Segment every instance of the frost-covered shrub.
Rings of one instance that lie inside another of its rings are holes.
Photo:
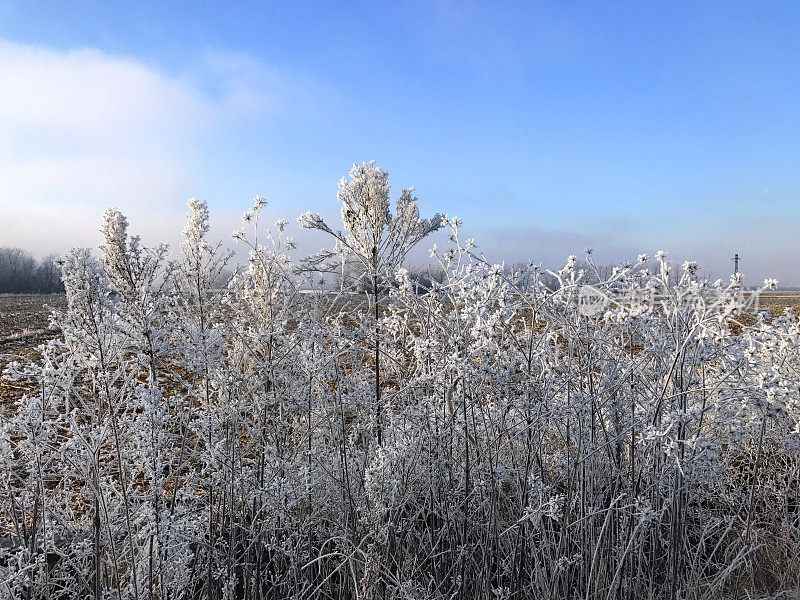
[[[127,221],[117,210],[106,211],[102,257],[74,249],[61,261],[68,307],[51,318],[63,334],[43,347],[40,362],[12,361],[4,374],[35,387],[0,428],[0,519],[0,596],[11,598],[495,598],[707,598],[794,588],[799,584],[800,326],[793,315],[751,317],[739,280],[726,284],[701,280],[694,262],[675,269],[663,252],[606,270],[571,257],[559,272],[487,264],[471,239],[462,241],[458,219],[421,220],[411,192],[403,192],[395,216],[389,213],[386,174],[367,163],[339,185],[346,233],[337,234],[314,215],[302,216],[303,223],[336,237],[336,249],[296,266],[281,220],[269,232],[259,222],[264,200],[258,198],[243,218],[254,229],[234,234],[249,254],[223,290],[217,284],[233,257],[208,241],[209,217],[206,203],[191,199],[180,255],[170,263],[164,246],[148,249],[127,234]],[[372,283],[355,294],[302,294],[299,289],[307,272],[357,260]],[[440,277],[412,278],[397,257],[441,224],[451,229],[449,247],[431,250]]]

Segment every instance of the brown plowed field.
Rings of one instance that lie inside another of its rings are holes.
[[[64,309],[66,305],[65,295],[20,295],[0,294],[0,374],[8,362],[15,361],[35,360],[40,357],[36,347],[58,335],[58,331],[49,327],[49,313],[48,306],[58,309]],[[25,386],[0,378],[0,408],[5,408],[28,390]]]

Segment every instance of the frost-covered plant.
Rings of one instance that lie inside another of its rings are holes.
[[[304,228],[320,230],[333,237],[336,243],[334,250],[324,251],[305,260],[307,268],[327,272],[336,272],[339,267],[349,261],[356,261],[358,268],[350,284],[367,286],[374,293],[381,284],[381,279],[394,273],[411,249],[424,238],[442,226],[442,215],[437,214],[430,219],[420,218],[417,198],[413,194],[414,188],[404,188],[396,203],[395,215],[390,209],[388,173],[375,165],[374,161],[360,165],[354,164],[349,174],[350,179],[344,178],[339,182],[338,199],[341,204],[341,216],[344,232],[332,230],[318,214],[307,212],[298,217],[298,224]]]
[[[386,173],[369,164],[356,168],[340,187],[345,231],[325,259],[357,260],[373,278],[369,306],[350,294],[303,294],[282,220],[267,231],[260,221],[265,201],[258,197],[243,219],[252,229],[234,234],[249,256],[222,290],[217,284],[232,256],[210,241],[207,204],[191,199],[180,254],[168,263],[166,248],[144,249],[118,210],[105,213],[103,254],[98,261],[88,250],[72,250],[62,261],[68,308],[52,318],[63,335],[41,347],[40,361],[15,357],[4,373],[29,390],[0,426],[0,598],[220,599],[245,598],[727,598],[797,588],[800,569],[800,402],[800,327],[793,313],[775,316],[754,312],[739,278],[727,285],[703,279],[695,262],[675,267],[663,251],[606,269],[572,255],[561,269],[489,264],[462,232],[459,219],[440,219],[450,230],[449,246],[431,251],[442,277],[428,279],[424,288],[402,266],[403,248],[436,227],[403,199],[395,217],[389,213]],[[306,216],[306,224],[333,233],[318,217]]]
[[[372,310],[375,320],[372,344],[374,348],[376,431],[379,446],[382,442],[381,357],[380,330],[378,326],[382,289],[413,247],[430,234],[442,227],[442,215],[437,214],[430,219],[421,218],[417,198],[413,196],[413,188],[404,188],[396,204],[395,215],[390,209],[388,173],[371,161],[360,165],[354,164],[350,172],[350,179],[341,178],[337,197],[341,204],[341,216],[344,232],[332,230],[318,214],[307,212],[298,217],[298,224],[304,228],[320,230],[334,238],[335,250],[324,250],[304,260],[303,269],[314,272],[336,273],[339,266],[342,285],[352,288],[366,287],[371,296]]]

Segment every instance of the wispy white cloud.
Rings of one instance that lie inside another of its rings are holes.
[[[208,144],[212,153],[214,132],[231,127],[245,127],[251,122],[262,124],[300,112],[307,115],[323,95],[331,95],[312,81],[247,56],[206,52],[202,68],[189,74],[174,75],[136,59],[111,55],[95,49],[60,50],[0,41],[0,245],[19,245],[38,253],[63,250],[67,245],[95,245],[100,211],[109,204],[118,205],[142,225],[138,228],[145,237],[162,235],[165,223],[179,233],[186,196],[203,184],[201,144]]]
[[[168,76],[131,58],[109,56],[97,50],[81,49],[63,52],[39,47],[0,42],[0,80],[4,81],[0,95],[0,126],[15,131],[68,135],[74,141],[95,145],[118,141],[122,136],[160,135],[165,121],[176,134],[196,131],[214,110],[213,104],[196,92],[187,81]]]
[[[306,75],[289,71],[264,62],[246,54],[206,49],[204,56],[207,77],[215,81],[220,91],[220,101],[226,112],[239,115],[269,115],[273,120],[291,115],[303,118],[315,118],[327,113],[331,105],[340,103],[337,91],[331,86]]]

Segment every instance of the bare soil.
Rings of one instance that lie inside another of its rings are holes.
[[[49,320],[50,308],[63,309],[67,306],[65,295],[0,294],[0,373],[10,361],[36,360],[40,358],[38,346],[57,336],[58,330],[50,328]],[[0,378],[0,407],[5,408],[14,403],[25,393],[30,391],[26,386]]]
[[[768,294],[762,294],[759,300],[759,304],[760,308],[769,308],[774,316],[780,316],[788,307],[796,316],[800,316],[800,292],[772,292]]]

